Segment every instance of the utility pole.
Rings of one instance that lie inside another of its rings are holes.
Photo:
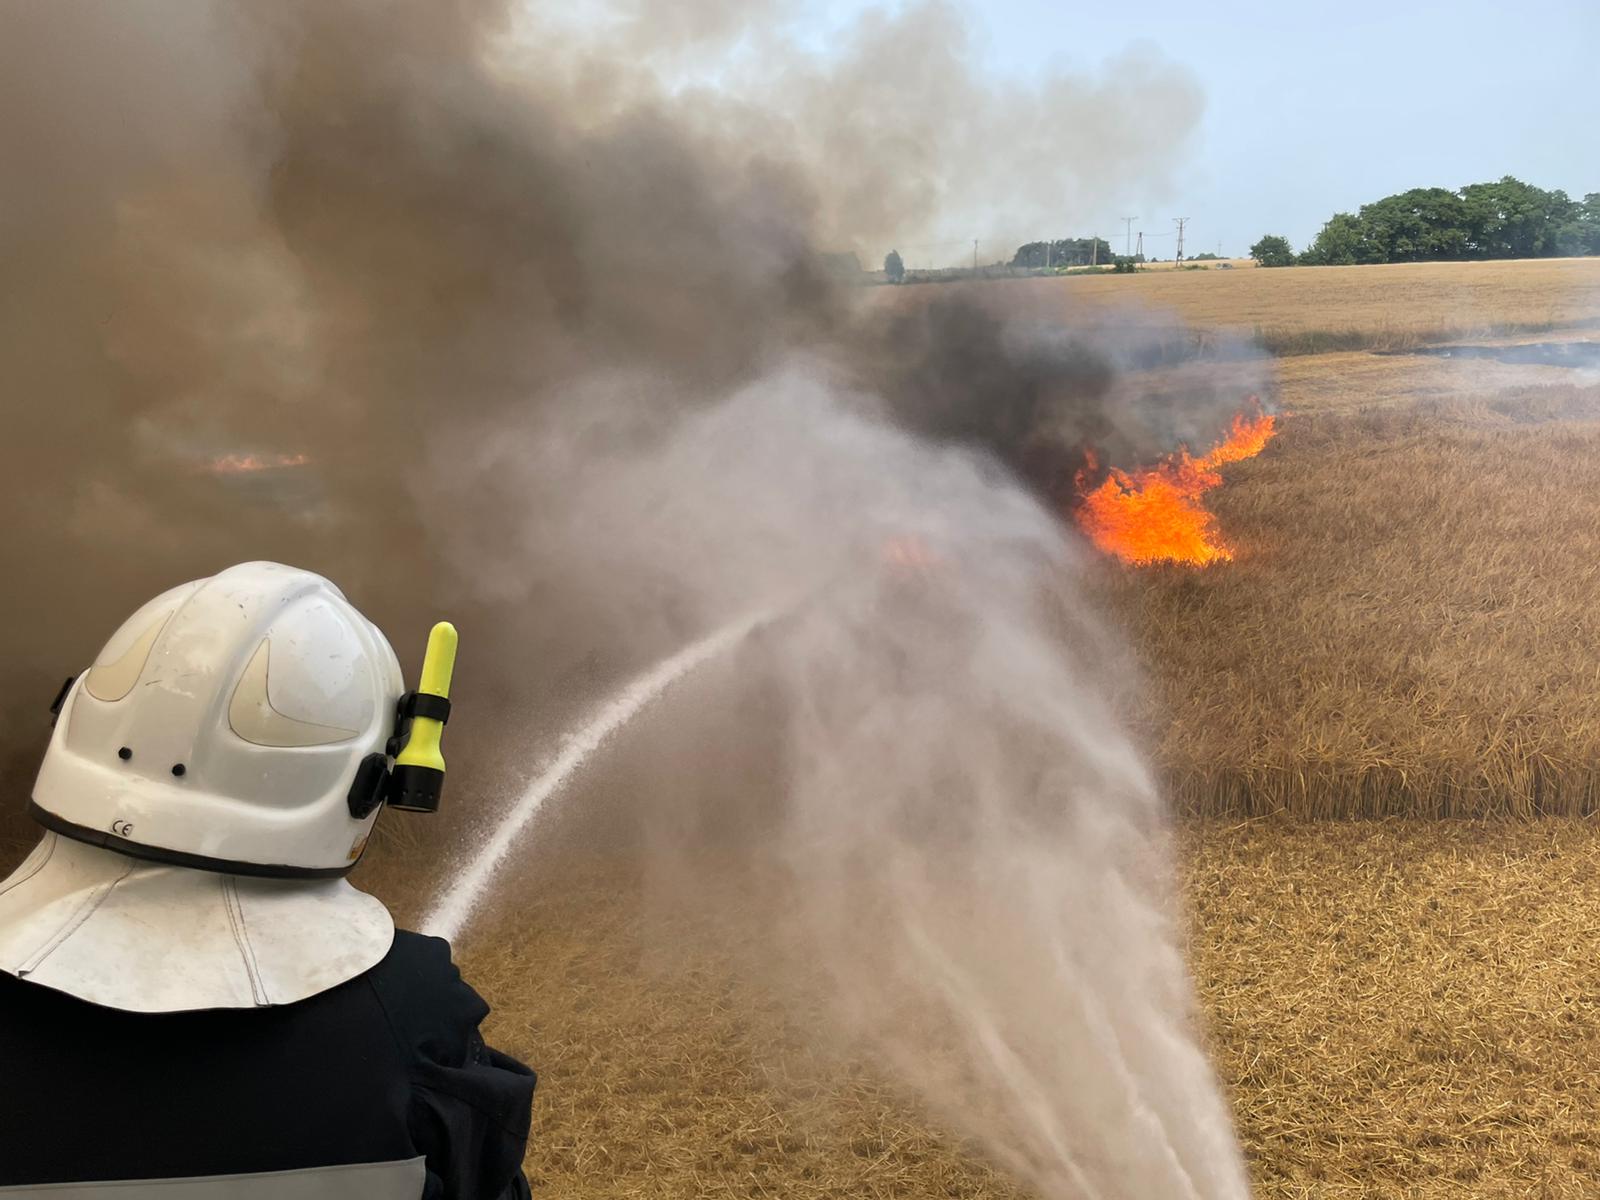
[[[1136,216],[1126,216],[1122,218],[1125,225],[1125,254],[1131,256],[1132,232],[1131,228],[1132,222],[1139,218]]]
[[[1092,235],[1091,248],[1091,266],[1097,266],[1097,254],[1099,238],[1097,233]]]
[[[976,276],[978,267],[978,252],[979,240],[974,238],[973,245],[973,270],[974,276]]]
[[[1177,229],[1177,237],[1175,262],[1181,262],[1183,259],[1184,229],[1185,225],[1191,218],[1187,217],[1174,218]]]
[[[1142,258],[1144,253],[1143,248],[1143,233],[1142,230],[1138,232],[1138,238],[1134,256],[1136,260]]]

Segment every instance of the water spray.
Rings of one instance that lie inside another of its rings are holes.
[[[439,896],[419,926],[423,932],[454,942],[483,901],[489,880],[517,839],[547,801],[614,734],[658,698],[675,682],[739,643],[754,628],[768,620],[767,613],[738,620],[677,652],[634,680],[607,702],[587,724],[563,738],[559,753],[537,777],[533,779],[450,887]]]

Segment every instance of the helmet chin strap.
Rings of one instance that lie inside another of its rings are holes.
[[[77,679],[76,674],[66,678],[49,709],[51,716],[51,727],[54,728],[58,720],[63,707]]]
[[[215,873],[267,879],[336,879],[345,876],[354,864],[331,867],[307,867],[288,864],[257,863],[222,858],[146,844],[138,840],[138,830],[135,825],[119,823],[114,829],[98,829],[75,823],[45,809],[35,801],[30,801],[27,811],[29,816],[43,828],[76,842],[99,847],[129,857],[169,866],[176,866]]]

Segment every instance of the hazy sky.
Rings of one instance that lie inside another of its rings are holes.
[[[959,4],[977,30],[989,70],[1015,78],[1034,77],[1052,68],[1095,69],[1107,58],[1141,44],[1194,72],[1207,105],[1200,129],[1176,165],[1171,194],[1127,194],[1112,211],[1063,215],[1059,234],[1100,232],[1121,249],[1122,215],[1138,215],[1149,253],[1170,256],[1172,217],[1190,216],[1188,250],[1240,254],[1263,232],[1283,233],[1301,248],[1331,214],[1412,186],[1456,186],[1509,174],[1577,196],[1600,191],[1600,0],[1527,0],[1514,4],[1467,0],[1449,4],[1359,0],[1338,4],[1225,0],[1215,3],[1064,4],[1047,0],[988,0]],[[869,5],[834,0],[808,10],[817,42]]]

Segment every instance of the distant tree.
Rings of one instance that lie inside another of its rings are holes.
[[[1555,235],[1556,253],[1565,256],[1600,255],[1600,192],[1587,195],[1582,203],[1573,205],[1573,210],[1557,229]]]
[[[1197,254],[1188,256],[1191,261],[1218,261],[1221,257],[1213,252],[1204,252]]]
[[[1468,228],[1468,205],[1461,195],[1442,188],[1419,189],[1390,196],[1361,208],[1359,216],[1365,239],[1372,253],[1381,253],[1381,262],[1445,261],[1471,257],[1472,243]]]
[[[1509,176],[1495,182],[1471,184],[1454,191],[1442,188],[1417,188],[1363,205],[1356,214],[1335,213],[1299,261],[1312,265],[1488,259],[1600,253],[1600,193],[1576,203],[1560,190],[1546,191]]]
[[[1556,231],[1570,221],[1579,208],[1561,191],[1548,192],[1506,175],[1499,182],[1468,185],[1460,190],[1466,211],[1467,231],[1477,258],[1537,257],[1556,253]]]
[[[1069,238],[1045,242],[1031,242],[1018,247],[1011,261],[1010,266],[1029,269],[1049,269],[1096,264],[1111,265],[1116,257],[1106,239],[1080,238]]]
[[[891,249],[884,259],[883,267],[885,275],[890,282],[895,283],[902,282],[905,272],[903,261],[897,250]]]
[[[1355,214],[1337,212],[1325,225],[1312,244],[1302,256],[1300,261],[1308,265],[1351,265],[1362,262],[1383,260],[1370,258],[1363,224]]]
[[[1590,230],[1590,253],[1600,254],[1600,193],[1589,193],[1580,206],[1576,218]]]
[[[1277,235],[1266,235],[1249,248],[1250,257],[1264,267],[1278,267],[1295,265],[1296,257],[1287,238]]]
[[[1050,244],[1038,240],[1019,246],[1015,252],[1010,266],[1032,269],[1044,268],[1050,255]]]

